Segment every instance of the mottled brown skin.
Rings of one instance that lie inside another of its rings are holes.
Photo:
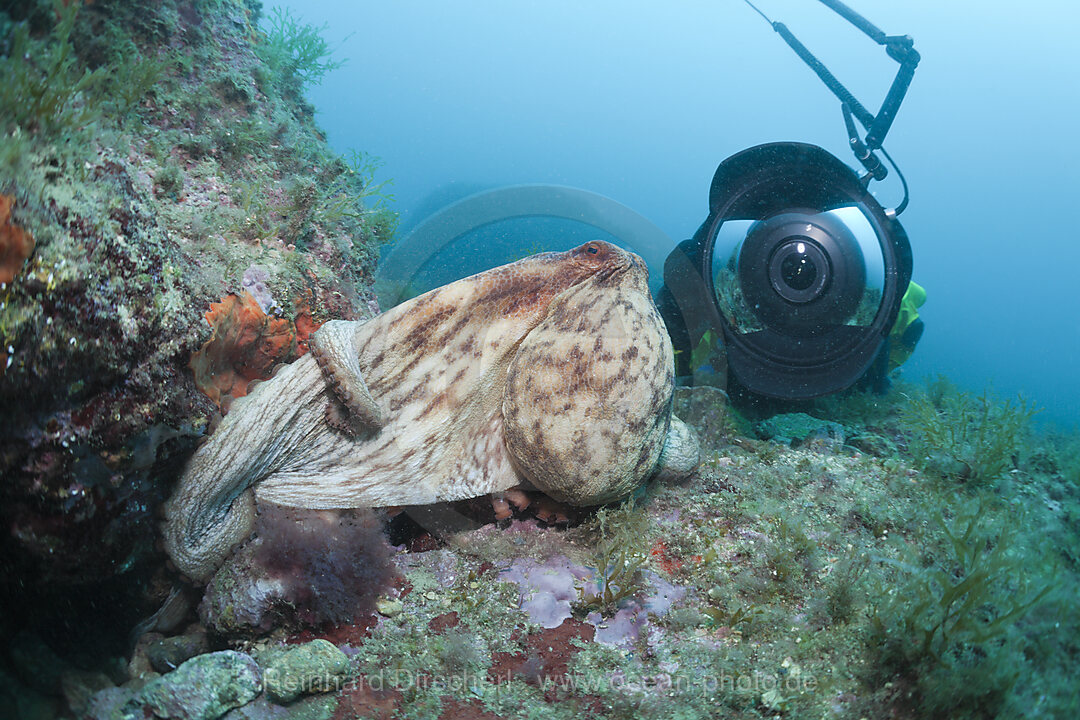
[[[604,305],[619,305],[627,294],[648,298],[644,265],[638,257],[598,240],[564,253],[542,253],[433,290],[365,322],[332,321],[314,335],[311,353],[291,364],[236,404],[211,438],[193,457],[166,509],[165,545],[177,567],[195,581],[205,581],[253,527],[255,499],[291,506],[318,509],[414,505],[469,498],[531,483],[543,491],[550,475],[569,474],[551,493],[579,504],[591,504],[630,490],[627,466],[640,470],[659,455],[670,414],[670,344],[656,336],[638,350],[647,360],[627,359],[633,372],[667,378],[658,384],[640,379],[618,389],[645,402],[646,410],[585,411],[590,402],[611,402],[612,392],[593,393],[578,383],[563,390],[590,398],[563,413],[568,422],[598,423],[604,433],[618,433],[618,417],[644,424],[647,441],[627,444],[636,454],[631,460],[609,450],[617,490],[600,488],[594,501],[565,490],[576,482],[578,468],[587,468],[588,483],[596,484],[602,462],[584,463],[561,446],[545,452],[543,442],[529,441],[524,430],[516,431],[522,457],[511,457],[504,431],[506,407],[519,401],[508,395],[508,374],[521,349],[528,351],[514,369],[514,378],[527,378],[532,357],[540,359],[582,332],[581,351],[591,350],[601,329],[598,316],[573,329],[574,312],[605,313]],[[639,321],[644,309],[616,308],[608,318],[624,325]],[[589,363],[574,350],[563,371],[588,370]],[[605,359],[589,381],[595,383],[617,367]],[[630,436],[643,431],[637,423],[623,431]],[[560,470],[543,472],[547,462],[555,463]],[[609,300],[587,306],[596,294]],[[535,345],[525,342],[538,329]],[[547,384],[552,403],[558,392]]]
[[[674,357],[662,320],[649,295],[647,271],[639,257],[633,256],[631,266],[621,272],[593,277],[565,291],[552,301],[546,319],[523,341],[509,369],[503,403],[506,443],[516,466],[531,483],[555,499],[575,505],[594,505],[622,498],[638,486],[655,469],[670,426]]]

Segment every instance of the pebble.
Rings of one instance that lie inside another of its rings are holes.
[[[280,704],[289,703],[302,695],[339,689],[348,677],[351,669],[348,658],[342,651],[327,640],[318,639],[287,651],[269,664],[264,673],[265,689],[269,698]]]
[[[183,635],[166,638],[150,643],[146,650],[147,657],[154,670],[160,673],[166,673],[170,672],[186,661],[207,651],[209,646],[205,633],[193,633],[189,635]]]
[[[243,653],[227,650],[198,656],[183,663],[174,671],[151,682],[136,694],[125,709],[142,708],[161,718],[184,718],[188,720],[215,720],[233,708],[239,707],[253,700],[261,691],[261,675],[259,667],[251,657]]]
[[[388,598],[379,598],[376,602],[376,608],[380,615],[387,617],[394,617],[401,613],[403,609],[403,605],[400,600]]]

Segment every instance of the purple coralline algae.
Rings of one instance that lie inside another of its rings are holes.
[[[268,315],[276,314],[281,312],[281,308],[272,295],[268,286],[269,272],[264,268],[253,264],[244,271],[241,281],[243,289],[250,293],[264,313]]]
[[[581,599],[583,591],[595,593],[597,581],[594,570],[574,563],[565,556],[557,555],[540,562],[530,558],[518,558],[499,574],[499,579],[516,584],[520,590],[521,608],[531,620],[545,628],[554,628],[573,615],[573,608]],[[685,589],[674,585],[652,572],[644,570],[643,574],[650,587],[620,602],[615,614],[607,619],[598,611],[590,612],[584,620],[596,627],[595,641],[610,646],[627,647],[633,644],[649,626],[649,614],[660,617],[685,595]]]

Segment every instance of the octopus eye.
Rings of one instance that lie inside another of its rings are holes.
[[[594,243],[587,244],[586,251],[587,253],[595,255],[599,252],[599,246]]]

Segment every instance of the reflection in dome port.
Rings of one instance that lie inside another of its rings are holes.
[[[769,330],[791,337],[817,337],[838,326],[870,326],[880,309],[885,279],[884,256],[875,228],[859,206],[847,205],[820,212],[811,210],[788,210],[755,220],[726,220],[717,229],[712,252],[712,276],[716,302],[732,330],[743,335]]]

